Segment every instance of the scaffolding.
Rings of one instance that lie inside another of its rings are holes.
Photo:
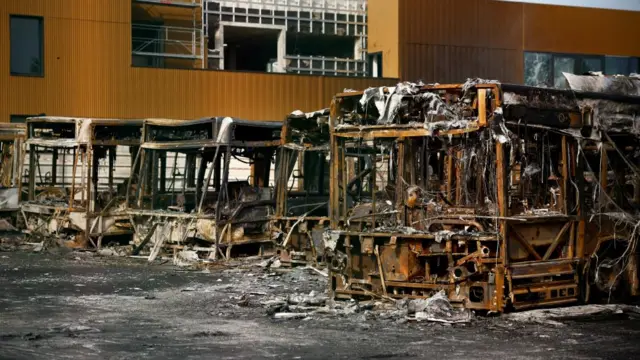
[[[190,67],[198,67],[203,68],[207,67],[206,54],[206,42],[203,17],[203,0],[132,0],[132,6],[145,12],[144,18],[138,18],[132,10],[132,55],[134,59],[134,64],[156,67],[164,67],[167,59],[185,60],[190,62]],[[188,21],[182,21],[186,26],[174,26],[165,24],[164,15],[174,16],[181,20],[188,19]]]
[[[223,52],[224,38],[215,32],[221,24],[236,24],[246,26],[265,27],[279,27],[284,31],[305,34],[355,37],[353,58],[343,58],[302,54],[287,54],[282,60],[284,69],[273,66],[271,71],[284,71],[288,73],[320,75],[347,76],[366,76],[367,28],[366,0],[224,0],[220,1],[204,0],[204,26],[209,38],[215,39],[215,47],[208,52],[209,58],[215,63],[221,64],[219,68],[223,68],[224,58]]]
[[[285,56],[286,66],[286,71],[289,73],[313,75],[349,76],[358,76],[362,77],[366,76],[366,65],[365,61],[361,60],[338,58],[311,56],[301,56],[297,55],[291,56]]]

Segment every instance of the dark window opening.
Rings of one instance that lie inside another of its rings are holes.
[[[38,17],[16,16],[12,15],[10,18],[10,70],[12,75],[29,76],[44,76],[43,55],[44,51],[43,46],[43,17]]]
[[[38,115],[10,115],[10,122],[13,123],[26,123],[26,119],[30,117],[34,117]]]
[[[281,30],[247,27],[224,26],[224,70],[231,70],[258,71],[268,71],[272,64],[277,63],[278,49],[278,41]]]
[[[286,53],[289,55],[314,56],[318,56],[342,58],[354,58],[354,50],[357,39],[352,36],[339,36],[322,34],[320,35],[300,33],[288,34],[287,38]]]

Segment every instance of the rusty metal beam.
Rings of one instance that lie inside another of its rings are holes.
[[[537,260],[542,260],[542,258],[528,241],[522,237],[522,235],[518,233],[515,229],[511,228],[509,231],[510,234],[514,235],[514,237],[523,248],[531,255]]]
[[[550,257],[560,243],[563,236],[570,227],[571,226],[573,222],[567,222],[561,229],[550,246],[547,250],[542,259],[544,261],[549,260]]]

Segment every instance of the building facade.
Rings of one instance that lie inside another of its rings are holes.
[[[369,39],[368,52],[381,54],[385,76],[444,83],[463,81],[468,78],[477,77],[496,79],[506,82],[555,87],[564,87],[562,72],[582,73],[589,71],[601,71],[607,74],[629,74],[638,71],[638,58],[640,54],[640,43],[634,37],[640,30],[640,6],[637,1],[569,0],[505,1],[485,0],[368,0]]]
[[[232,116],[253,120],[281,120],[294,109],[309,111],[328,106],[333,94],[347,89],[394,83],[389,79],[370,79],[359,76],[332,76],[274,73],[263,71],[226,71],[209,69],[210,46],[216,46],[208,39],[203,14],[214,10],[200,0],[3,0],[0,6],[0,63],[0,122],[21,121],[26,117],[41,114],[63,116],[113,118],[197,118],[207,116]]]
[[[328,106],[332,96],[346,88],[359,89],[371,86],[390,85],[400,80],[448,83],[479,77],[539,86],[564,87],[562,72],[600,71],[609,74],[628,74],[639,71],[640,44],[633,35],[640,32],[640,7],[631,2],[588,0],[588,7],[572,6],[582,2],[571,0],[357,0],[3,0],[0,7],[0,71],[0,122],[23,121],[25,117],[39,114],[82,117],[121,118],[193,118],[224,115],[254,120],[280,120],[293,109],[308,111]]]

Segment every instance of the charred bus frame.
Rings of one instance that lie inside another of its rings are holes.
[[[328,209],[329,189],[329,109],[323,109],[312,113],[294,112],[287,117],[282,128],[282,143],[279,153],[275,176],[276,209],[271,224],[272,235],[277,245],[278,256],[283,265],[290,266],[316,263],[323,258],[323,234],[329,225]]]
[[[28,230],[31,234],[52,235],[72,240],[65,245],[72,247],[85,247],[90,243],[93,247],[100,248],[104,237],[124,237],[127,243],[133,233],[123,206],[125,192],[123,187],[131,173],[131,163],[116,167],[117,150],[129,151],[120,154],[129,156],[136,151],[140,143],[142,124],[141,120],[96,119],[53,117],[35,117],[27,119],[27,145],[29,152],[28,184],[27,199],[20,207]],[[122,182],[116,185],[115,170],[122,167],[124,174],[120,175]],[[106,181],[101,171],[107,172]]]
[[[464,84],[420,86],[410,84],[337,95],[332,105],[331,123],[331,229],[325,236],[325,246],[330,252],[330,292],[337,298],[381,296],[419,298],[444,290],[453,304],[472,309],[500,312],[510,309],[566,304],[589,299],[593,293],[634,295],[638,294],[637,255],[639,188],[637,167],[640,127],[635,115],[640,109],[640,97],[609,93],[545,89],[478,81]]]
[[[24,156],[24,142],[26,138],[26,125],[11,123],[9,124],[0,124],[0,150],[1,154],[0,163],[0,213],[3,218],[9,218],[12,224],[16,225],[22,197],[22,168]]]
[[[273,212],[274,202],[272,190],[269,186],[270,166],[277,147],[280,143],[281,122],[261,122],[241,120],[228,117],[218,117],[198,120],[179,121],[164,119],[145,119],[144,138],[140,153],[135,160],[141,164],[139,172],[140,187],[127,196],[130,215],[136,229],[136,253],[151,242],[151,257],[155,257],[165,247],[175,251],[187,248],[206,253],[211,259],[232,257],[232,248],[242,246],[244,251],[253,246],[259,254],[274,247],[267,230],[268,218]],[[234,159],[250,172],[250,179],[233,181],[230,166]],[[174,163],[168,173],[167,162]]]

